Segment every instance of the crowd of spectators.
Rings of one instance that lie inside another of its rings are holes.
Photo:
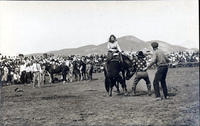
[[[168,54],[169,60],[170,58],[171,63],[175,63],[176,62],[180,63],[195,62],[199,62],[199,52],[198,51],[194,52],[184,51],[178,51],[176,52],[175,52]]]
[[[20,55],[11,57],[10,56],[6,56],[0,55],[0,77],[1,81],[3,81],[15,83],[32,83],[28,80],[25,82],[20,81],[23,80],[22,77],[23,71],[26,71],[26,73],[31,73],[31,69],[32,61],[35,60],[40,64],[48,63],[58,65],[60,65],[64,63],[67,64],[67,62],[75,60],[80,60],[83,58],[84,58],[86,63],[91,63],[95,66],[103,66],[103,65],[105,62],[107,57],[104,53],[104,55],[92,54],[94,55],[84,56],[77,55],[63,56],[57,56],[46,54],[44,54],[40,56],[25,56],[21,54]],[[168,56],[169,59],[171,64],[177,63],[184,63],[199,62],[199,51],[195,51],[191,52],[187,51],[179,51],[177,52],[169,53]],[[125,53],[131,58],[129,59],[133,59],[135,57],[136,53],[134,52]],[[147,62],[151,60],[151,52],[147,52],[146,55]],[[31,76],[31,74],[26,74],[29,76]]]
[[[105,61],[103,60],[106,60],[106,55],[98,55],[82,56],[78,55],[62,56],[57,56],[45,54],[38,56],[25,56],[21,54],[17,56],[2,56],[1,54],[0,61],[0,78],[2,82],[19,83],[31,83],[32,77],[33,79],[33,74],[31,74],[33,69],[33,62],[36,61],[41,65],[41,69],[43,64],[48,63],[53,65],[58,66],[62,64],[69,66],[69,62],[70,63],[76,60],[77,61],[83,60],[84,58],[84,62],[87,64],[98,65],[102,65]],[[26,78],[24,75],[25,72]],[[29,78],[31,79],[26,79]]]

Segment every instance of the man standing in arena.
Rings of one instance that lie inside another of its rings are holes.
[[[134,62],[135,63],[134,66],[136,69],[136,74],[133,84],[132,90],[134,95],[136,95],[136,86],[141,79],[144,79],[146,83],[148,91],[148,94],[150,97],[151,93],[151,85],[148,74],[146,70],[143,70],[147,65],[145,58],[145,56],[142,51],[138,51],[137,53],[137,57]]]
[[[152,44],[151,42],[151,45],[154,51],[152,60],[149,65],[145,68],[143,69],[145,70],[149,68],[154,64],[156,64],[157,68],[157,71],[156,71],[153,83],[155,94],[156,100],[160,100],[161,99],[160,94],[159,82],[161,82],[161,85],[163,90],[164,98],[167,99],[168,97],[168,92],[166,82],[166,78],[168,70],[168,66],[169,60],[166,56],[162,50],[158,49],[158,44],[157,42],[153,42]]]
[[[6,64],[3,68],[3,73],[2,80],[1,81],[5,83],[7,86],[8,78],[9,70]]]
[[[23,61],[20,66],[20,77],[22,84],[25,84],[26,82],[26,65],[25,61]]]

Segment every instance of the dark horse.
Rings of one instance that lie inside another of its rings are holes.
[[[54,75],[55,74],[60,74],[61,72],[62,77],[62,81],[65,82],[66,80],[66,75],[67,75],[69,71],[69,67],[63,64],[56,66],[46,63],[47,64],[42,64],[45,66],[45,70],[50,74],[50,80],[53,80],[50,82],[54,83],[55,82]]]
[[[80,63],[80,68],[81,80],[86,80],[86,63],[84,61],[80,61],[79,65]]]
[[[131,67],[132,69],[133,64],[132,62],[127,56],[123,55],[122,56],[123,61],[121,62],[120,63],[119,58],[112,57],[114,58],[108,63],[107,62],[104,69],[105,81],[105,86],[107,93],[108,91],[109,96],[112,96],[112,92],[113,86],[116,86],[118,93],[119,91],[119,87],[118,83],[120,83],[122,87],[123,91],[125,95],[127,94],[126,79],[130,79],[133,76],[135,69],[131,70],[133,72],[131,75],[130,72]],[[121,76],[120,74],[121,72]]]
[[[74,61],[72,62],[73,68],[73,75],[75,76],[75,80],[78,81],[82,80],[81,79],[81,73],[80,69],[81,63],[80,61]]]

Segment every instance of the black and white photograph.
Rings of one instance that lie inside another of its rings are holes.
[[[4,0],[0,2],[0,126],[200,126],[199,99],[199,0],[136,0],[120,1],[116,0],[84,1],[50,1],[46,0],[42,1],[35,0],[9,1]]]

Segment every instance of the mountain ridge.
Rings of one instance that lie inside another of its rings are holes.
[[[131,35],[126,35],[128,36],[123,36],[119,38],[118,37],[118,42],[122,50],[127,51],[133,51],[135,52],[141,50],[152,50],[151,46],[151,42],[155,41],[159,43],[159,48],[166,52],[167,52],[184,51],[188,50],[188,48],[177,45],[173,45],[163,41],[158,40],[144,41],[136,37]],[[107,54],[107,42],[104,42],[104,43],[97,45],[86,45],[81,47],[73,48],[68,48],[57,50],[45,52],[48,54],[61,55],[66,55],[64,56],[71,55],[81,55],[98,54]],[[199,50],[197,49],[191,49],[194,50]],[[42,52],[41,54],[43,54]]]

